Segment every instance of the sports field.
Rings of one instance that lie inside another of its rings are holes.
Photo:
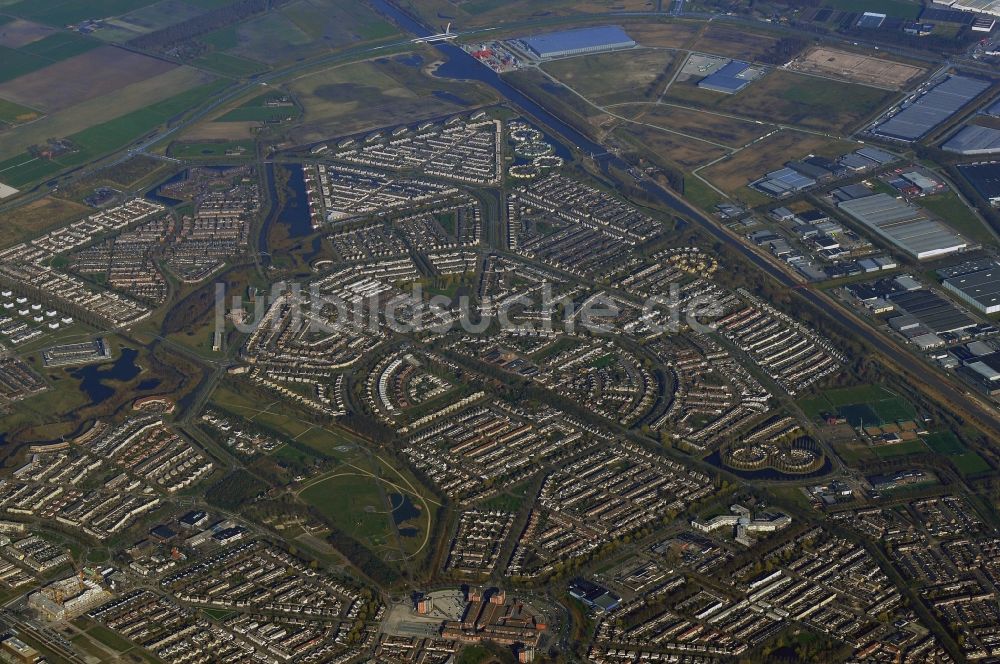
[[[800,408],[812,419],[819,419],[823,413],[836,413],[847,420],[852,427],[874,426],[901,421],[908,421],[917,418],[916,409],[906,400],[886,388],[876,385],[863,385],[855,387],[829,390],[819,396],[798,401]]]
[[[930,433],[925,439],[929,447],[936,452],[947,456],[963,476],[973,475],[979,473],[988,471],[992,468],[979,454],[969,449],[950,431]]]

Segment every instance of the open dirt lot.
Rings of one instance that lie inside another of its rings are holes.
[[[724,149],[699,141],[645,126],[633,124],[623,124],[615,131],[615,135],[638,148],[650,150],[662,160],[689,169],[699,166],[722,156],[726,153]]]
[[[671,48],[686,48],[691,46],[698,34],[699,29],[698,24],[687,22],[668,22],[645,20],[641,22],[627,22],[621,23],[626,31],[635,41],[644,46],[653,46]]]
[[[0,85],[0,96],[11,101],[50,112],[65,108],[174,69],[176,65],[111,46],[103,46],[80,55],[57,63]]]
[[[799,71],[833,77],[863,84],[899,90],[922,76],[927,71],[920,67],[855,53],[822,47],[816,47],[794,61],[790,68]]]
[[[732,195],[767,172],[781,168],[785,162],[814,154],[831,157],[841,155],[857,147],[856,144],[789,130],[783,130],[700,172],[707,179],[719,188]]]
[[[56,227],[72,219],[82,217],[94,211],[86,206],[48,196],[0,214],[0,246],[8,246],[40,234],[51,228]]]
[[[54,28],[21,19],[17,19],[0,26],[0,46],[11,48],[18,48],[39,40],[55,32]]]
[[[216,139],[235,140],[253,137],[253,128],[259,127],[261,123],[257,121],[245,121],[243,122],[208,122],[197,124],[183,134],[182,139],[187,140],[207,140]]]

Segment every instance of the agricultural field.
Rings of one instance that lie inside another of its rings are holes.
[[[926,69],[919,67],[890,60],[826,47],[816,47],[794,60],[790,68],[801,72],[833,77],[851,82],[894,90],[899,90],[909,87],[926,73]]]
[[[101,98],[114,91],[138,82],[152,78],[176,68],[173,64],[112,46],[103,46],[48,66],[43,70],[17,77],[12,80],[0,75],[0,97],[24,105],[50,112],[70,107],[94,98]]]
[[[49,160],[33,157],[25,152],[0,162],[0,182],[16,187],[20,187],[55,173],[64,168],[85,163],[101,155],[120,149],[158,127],[190,110],[220,91],[224,84],[217,81],[199,86],[121,116],[115,119],[88,127],[67,137],[77,150]],[[5,139],[0,134],[0,143]]]
[[[752,119],[799,126],[825,132],[849,132],[892,101],[896,94],[890,91],[784,71],[772,71],[737,94],[728,95],[697,88],[694,82],[676,82],[668,90],[664,100],[684,105],[727,112]]]
[[[406,63],[425,60],[411,56],[379,59],[334,67],[297,78],[288,86],[303,109],[302,120],[288,132],[295,143],[305,144],[337,136],[400,123],[411,123],[426,118],[436,117],[491,103],[496,99],[478,86],[435,79],[424,73],[420,66]]]
[[[644,49],[563,59],[548,63],[542,67],[545,71],[592,102],[600,106],[628,102],[654,101],[665,85],[668,73],[676,57],[668,50]]]
[[[14,19],[0,25],[0,46],[12,49],[17,49],[42,39],[56,32],[55,28],[20,19]]]
[[[405,10],[420,18],[430,25],[439,25],[443,28],[442,16],[447,16],[460,28],[480,26],[496,26],[537,17],[541,12],[537,0],[466,0],[462,1],[438,0],[401,0],[398,4]],[[544,16],[549,17],[559,17],[592,14],[605,14],[609,12],[647,12],[654,8],[655,3],[650,0],[547,0],[544,4]]]
[[[296,0],[275,11],[222,29],[198,39],[202,42],[228,55],[275,65],[293,62],[328,52],[357,46],[363,43],[388,38],[397,34],[397,29],[362,2],[340,2],[336,0]]]
[[[720,162],[713,165],[699,172],[716,186],[730,194],[756,194],[746,186],[769,171],[780,168],[790,159],[805,157],[809,153],[832,157],[850,151],[852,144],[819,136],[788,130],[782,130]]]
[[[14,126],[35,120],[40,117],[40,113],[33,109],[0,99],[0,132],[7,126]]]
[[[96,125],[112,121],[120,117],[137,111],[181,93],[215,81],[211,75],[189,67],[176,67],[164,73],[119,89],[102,97],[94,98],[47,115],[13,132],[0,133],[0,158],[21,152],[33,145],[42,144],[50,138],[70,136]]]
[[[5,45],[0,38],[0,82],[9,81],[28,74],[54,66],[62,61],[74,58],[99,47],[100,43],[72,33],[54,32],[35,40],[23,30],[16,34],[8,35],[7,43],[21,43],[16,48]]]
[[[5,8],[5,11],[17,16],[60,27],[87,19],[96,19],[124,14],[152,4],[156,0],[67,0],[55,3],[47,2],[36,2],[32,0],[22,0]]]

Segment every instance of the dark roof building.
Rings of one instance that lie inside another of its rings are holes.
[[[1000,312],[1000,265],[995,263],[989,268],[943,280],[943,286],[964,301],[981,311],[988,314]]]
[[[730,94],[738,92],[762,75],[762,70],[743,61],[733,60],[703,79],[698,84],[699,88]]]
[[[1000,130],[984,126],[970,125],[963,128],[941,147],[945,150],[965,155],[975,155],[992,154],[1000,152]]]
[[[984,91],[990,87],[990,82],[979,79],[961,76],[951,76],[922,94],[914,101],[903,107],[892,117],[873,129],[874,134],[907,142],[916,141],[950,117]]]

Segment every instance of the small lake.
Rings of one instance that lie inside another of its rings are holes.
[[[120,357],[111,365],[104,364],[90,365],[79,368],[69,373],[72,377],[80,381],[80,389],[85,392],[93,405],[99,404],[113,396],[116,391],[114,387],[106,385],[105,381],[127,382],[136,377],[142,369],[134,362],[138,355],[138,351],[128,348],[122,348]]]
[[[416,537],[420,532],[418,528],[412,526],[398,527],[403,523],[410,520],[418,518],[421,514],[420,510],[413,502],[409,495],[397,493],[390,493],[389,498],[392,511],[392,515],[394,523],[397,527],[399,535],[403,537]]]

